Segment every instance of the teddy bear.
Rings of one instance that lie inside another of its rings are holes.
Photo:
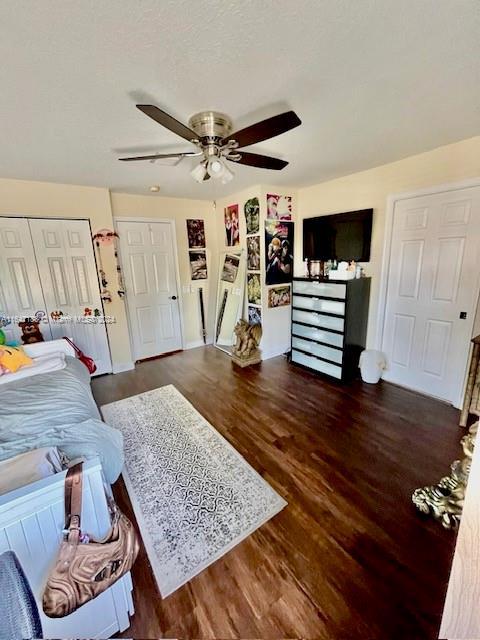
[[[31,318],[25,318],[24,322],[19,322],[19,326],[22,331],[21,337],[23,344],[30,344],[44,341],[43,336],[39,328],[39,321],[35,320]]]

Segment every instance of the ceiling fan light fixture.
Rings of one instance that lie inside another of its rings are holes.
[[[207,173],[207,169],[204,162],[200,162],[191,172],[191,176],[199,183],[202,183]]]
[[[208,161],[207,170],[211,178],[221,178],[225,170],[225,166],[223,162],[218,157],[214,157]]]
[[[234,172],[228,167],[226,163],[225,162],[221,178],[221,180],[222,184],[226,184],[230,182],[234,177]]]

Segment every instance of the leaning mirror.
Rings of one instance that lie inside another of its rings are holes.
[[[234,340],[234,328],[242,314],[245,284],[246,261],[244,251],[230,251],[220,254],[219,265],[219,276],[217,292],[216,320],[215,331],[215,346],[220,349],[230,354]]]

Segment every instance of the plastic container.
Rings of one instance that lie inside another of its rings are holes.
[[[375,350],[364,350],[360,356],[359,364],[362,380],[367,383],[374,384],[378,383],[386,366],[386,360],[385,356],[382,352]]]

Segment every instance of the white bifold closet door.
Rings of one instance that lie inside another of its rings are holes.
[[[8,342],[20,341],[21,332],[17,323],[13,320],[16,316],[21,317],[34,317],[37,312],[45,310],[45,304],[36,262],[34,250],[27,219],[0,217],[0,316],[12,319],[9,323],[2,327]],[[42,324],[41,330],[45,340],[51,340],[52,336],[49,324]]]
[[[4,286],[1,312],[11,316],[34,316],[37,311],[45,311],[50,324],[41,324],[41,331],[46,340],[69,336],[83,352],[93,358],[97,366],[96,376],[112,371],[106,327],[103,323],[90,323],[76,320],[84,316],[86,308],[104,313],[100,294],[89,224],[86,220],[0,218],[0,234],[2,238],[2,255],[0,259],[0,280]],[[69,316],[74,320],[65,324],[51,322],[51,313],[55,311],[61,311],[65,316]],[[7,326],[7,335],[13,339],[19,339],[20,331],[13,324]],[[9,255],[3,255],[5,246],[9,247]]]

